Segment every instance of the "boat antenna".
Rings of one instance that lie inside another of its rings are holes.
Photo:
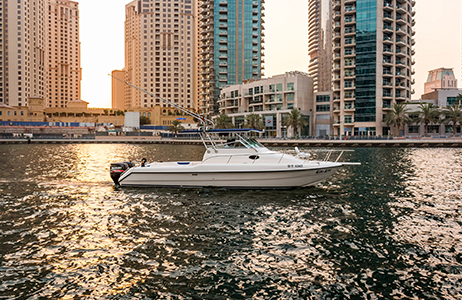
[[[215,124],[209,119],[205,118],[205,116],[202,116],[186,109],[168,100],[155,95],[149,92],[130,83],[126,81],[116,77],[111,74],[107,74],[115,79],[116,79],[145,93],[157,99],[158,99],[171,106],[178,109],[183,112],[193,117],[201,122],[204,126],[204,130],[206,130],[206,121],[209,122],[214,128]]]

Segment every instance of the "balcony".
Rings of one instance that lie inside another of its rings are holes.
[[[393,72],[392,74],[391,70],[384,69],[383,72],[383,76],[386,77],[393,77]]]
[[[384,31],[387,32],[391,32],[392,34],[393,30],[394,30],[392,25],[387,23],[384,23],[383,28]]]
[[[384,17],[383,15],[384,20],[386,20],[393,21],[393,17],[391,13],[385,12],[384,13]]]
[[[354,121],[351,119],[345,119],[344,124],[344,126],[349,126],[347,127],[353,126],[355,125]]]
[[[388,65],[393,64],[393,60],[390,58],[384,58],[383,60],[383,64],[386,65]]]
[[[405,25],[407,22],[407,20],[401,16],[399,15],[397,15],[396,19],[396,23],[400,25]]]
[[[356,13],[356,6],[345,6],[345,15]]]
[[[407,12],[406,9],[406,7],[404,5],[398,4],[396,6],[397,13],[398,13],[402,14]]]
[[[390,2],[384,1],[384,10],[389,11],[393,11],[393,4]]]
[[[334,11],[334,20],[337,21],[341,19],[341,15],[342,15],[340,11]]]
[[[388,92],[383,92],[383,97],[386,98],[392,98],[392,94]]]
[[[393,49],[390,47],[384,47],[383,50],[384,53],[393,53]]]

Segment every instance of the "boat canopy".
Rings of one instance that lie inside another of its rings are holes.
[[[205,132],[208,133],[245,133],[252,132],[261,133],[264,131],[251,128],[233,128],[231,129],[206,129]],[[180,134],[187,133],[202,133],[205,131],[202,129],[193,129],[189,130],[183,130],[179,132]]]

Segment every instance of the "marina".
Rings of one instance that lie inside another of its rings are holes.
[[[158,144],[81,144],[0,144],[0,156],[5,172],[0,174],[0,253],[2,261],[0,272],[0,293],[4,298],[21,299],[48,298],[129,299],[270,299],[331,299],[336,298],[461,299],[462,249],[461,148],[397,148],[361,147],[345,153],[345,161],[362,161],[361,166],[344,166],[326,181],[313,187],[290,190],[231,190],[215,188],[186,189],[170,188],[115,188],[108,172],[108,164],[126,159],[156,161],[180,161],[202,158],[204,145]],[[294,153],[293,147],[279,147],[278,151]],[[316,155],[316,151],[300,146],[301,151]]]

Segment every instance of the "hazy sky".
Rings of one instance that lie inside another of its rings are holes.
[[[125,5],[131,1],[125,0],[77,0],[79,4],[80,16],[81,64],[83,70],[82,91],[82,99],[90,103],[89,107],[111,107],[111,79],[107,74],[116,69],[122,69],[124,65],[124,33]],[[415,93],[412,99],[419,99],[429,70],[441,67],[454,68],[460,87],[462,86],[461,68],[462,64],[462,0],[416,0],[416,47],[415,64],[416,76]],[[308,0],[265,0],[265,73],[266,77],[294,70],[307,71],[309,61],[307,53],[308,11]]]

